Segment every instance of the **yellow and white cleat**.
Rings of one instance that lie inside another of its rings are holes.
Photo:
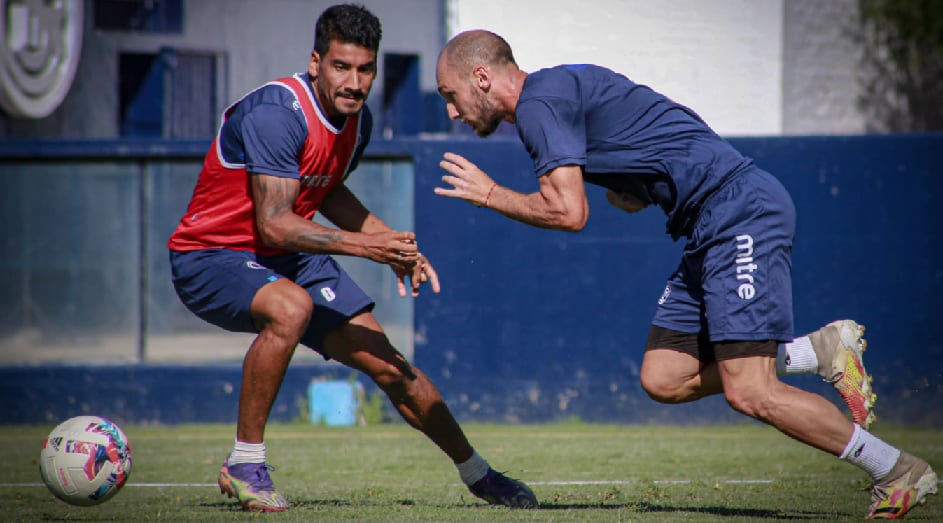
[[[868,519],[901,519],[912,509],[926,504],[927,496],[936,494],[938,490],[938,477],[926,461],[906,453],[902,452],[897,462],[885,478],[871,486],[872,503],[869,508]]]
[[[826,381],[832,384],[850,409],[853,421],[867,430],[876,418],[873,410],[877,397],[872,390],[871,384],[873,380],[866,372],[863,361],[863,355],[868,343],[863,337],[866,327],[848,319],[835,321],[808,335],[819,363],[817,373]]]

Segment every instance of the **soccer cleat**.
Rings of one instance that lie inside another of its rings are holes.
[[[900,457],[886,477],[871,486],[872,501],[868,515],[869,519],[902,519],[912,508],[926,504],[928,495],[936,494],[938,489],[938,477],[926,461],[901,451]]]
[[[868,345],[864,337],[865,327],[852,320],[837,320],[808,335],[819,363],[817,372],[823,379],[832,384],[849,408],[854,422],[866,429],[876,420],[873,410],[877,397],[871,390],[872,377],[866,373],[862,354]]]
[[[493,505],[502,505],[513,508],[538,508],[538,502],[535,494],[522,482],[508,477],[490,468],[482,479],[467,487],[471,493]]]
[[[250,511],[281,512],[286,511],[289,505],[286,499],[276,491],[267,471],[275,469],[264,463],[243,463],[230,465],[227,458],[221,468],[218,480],[220,492],[231,498],[235,497],[244,508]]]

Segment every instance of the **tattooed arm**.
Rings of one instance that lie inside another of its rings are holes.
[[[354,230],[340,230],[328,228],[295,214],[292,208],[300,190],[300,180],[252,173],[251,177],[252,193],[256,211],[256,224],[263,241],[270,246],[296,252],[302,252],[349,255],[371,259],[376,262],[390,265],[399,270],[409,270],[417,263],[418,251],[414,233],[393,231],[356,202],[362,212],[333,212],[326,216],[343,229]],[[338,207],[327,202],[329,209]],[[354,199],[347,189],[342,188]]]

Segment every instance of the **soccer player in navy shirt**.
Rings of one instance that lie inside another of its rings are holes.
[[[494,33],[477,29],[454,36],[441,52],[437,65],[438,88],[451,119],[459,119],[482,137],[492,134],[502,122],[512,123],[534,163],[538,190],[527,195],[501,186],[468,159],[448,152],[439,164],[446,172],[436,194],[461,199],[536,227],[576,232],[584,228],[589,214],[584,182],[604,186],[610,203],[630,214],[655,205],[667,215],[667,233],[687,240],[679,267],[670,277],[653,320],[640,374],[643,388],[655,400],[666,403],[686,402],[722,392],[733,409],[773,426],[789,436],[859,466],[873,478],[870,518],[899,518],[937,491],[937,477],[926,461],[899,450],[869,433],[874,397],[861,358],[864,328],[851,320],[838,320],[807,336],[793,339],[790,251],[796,225],[792,199],[776,178],[760,169],[712,131],[694,111],[609,69],[593,65],[562,65],[529,73],[519,70],[508,42]],[[777,375],[813,371],[832,383],[850,407],[854,424],[826,399],[783,383]]]
[[[258,333],[244,358],[235,443],[219,472],[219,487],[248,510],[285,511],[289,503],[274,487],[267,464],[264,437],[266,422],[292,356],[299,343],[367,375],[385,392],[402,417],[436,444],[456,465],[460,477],[472,493],[488,502],[515,507],[536,507],[537,499],[527,486],[492,469],[470,444],[433,383],[393,347],[372,312],[374,303],[330,256],[337,254],[361,257],[388,266],[396,273],[400,295],[417,295],[423,282],[439,292],[438,274],[419,250],[414,232],[395,231],[367,210],[343,182],[356,167],[369,139],[373,121],[365,104],[377,72],[377,54],[381,37],[380,21],[362,6],[346,4],[327,8],[317,20],[314,46],[306,72],[268,82],[242,98],[224,112],[223,123],[208,152],[188,209],[168,242],[174,286],[183,303],[200,318],[229,331]],[[318,211],[338,228],[325,227],[310,219]]]

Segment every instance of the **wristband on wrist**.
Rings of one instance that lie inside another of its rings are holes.
[[[498,184],[494,181],[488,192],[482,206],[489,209],[489,205],[490,199],[495,188],[496,188]]]

